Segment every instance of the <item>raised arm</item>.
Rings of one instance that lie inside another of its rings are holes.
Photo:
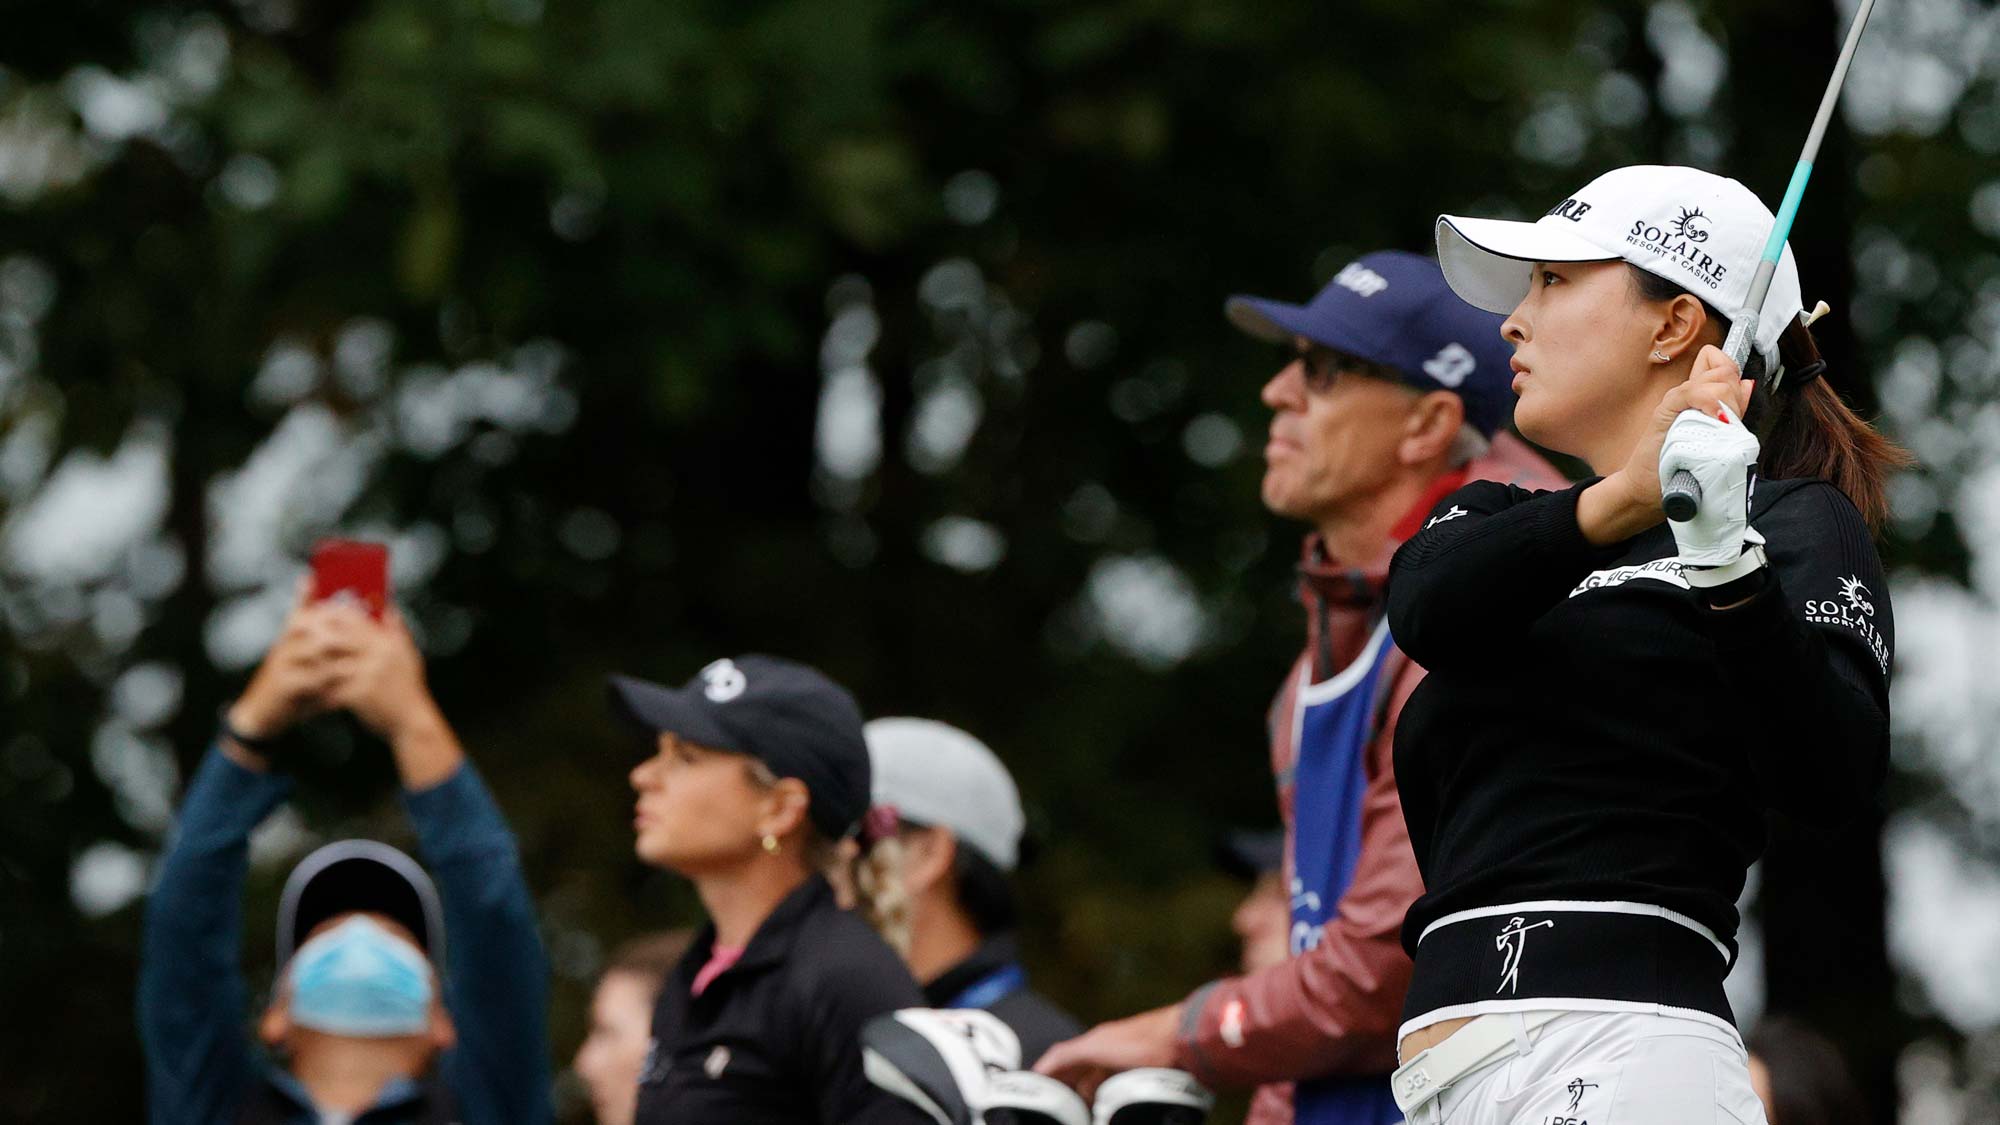
[[[1440,502],[1426,523],[1393,556],[1387,595],[1391,634],[1408,656],[1432,671],[1490,661],[1495,645],[1526,629],[1614,552],[1587,537],[1579,521],[1579,502],[1598,482],[1593,481],[1555,492],[1531,492],[1514,486],[1481,480],[1467,485]]]
[[[249,834],[289,794],[290,781],[270,773],[262,757],[249,746],[278,736],[317,706],[327,675],[312,614],[300,602],[243,695],[228,712],[228,732],[208,751],[187,791],[146,905],[137,1013],[145,1057],[149,1120],[156,1125],[229,1121],[250,1075],[251,1058],[245,1024],[248,995],[239,960]]]
[[[457,1045],[441,1063],[468,1123],[547,1121],[553,1115],[546,1031],[549,970],[515,840],[498,807],[427,690],[421,654],[397,614],[377,623],[356,608],[342,607],[335,626],[336,678],[329,697],[390,743],[423,859],[438,885],[445,915],[446,947],[445,1000],[457,1031]]]

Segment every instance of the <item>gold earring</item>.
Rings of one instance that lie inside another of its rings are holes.
[[[761,842],[762,846],[767,853],[776,854],[780,849],[779,841],[773,834],[765,834],[762,838]]]

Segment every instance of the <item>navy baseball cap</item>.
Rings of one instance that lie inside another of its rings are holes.
[[[1408,385],[1423,391],[1448,390],[1462,398],[1467,422],[1488,438],[1508,422],[1513,406],[1511,359],[1512,347],[1499,336],[1504,317],[1475,308],[1453,293],[1436,261],[1416,254],[1393,250],[1372,252],[1346,265],[1308,304],[1300,305],[1241,295],[1229,298],[1224,309],[1231,322],[1253,337],[1280,344],[1298,336],[1397,371]]]
[[[302,860],[289,875],[281,895],[277,926],[277,964],[284,965],[318,925],[340,915],[357,911],[383,914],[405,927],[437,967],[444,964],[445,934],[441,901],[430,877],[414,859],[390,845],[369,839],[345,839],[321,846]]]
[[[853,697],[821,672],[799,663],[762,654],[715,660],[678,689],[620,675],[609,678],[612,711],[651,737],[670,732],[702,747],[747,755],[764,763],[776,776],[801,779],[810,794],[809,817],[829,839],[839,840],[853,833],[870,805],[871,772],[862,713]]]

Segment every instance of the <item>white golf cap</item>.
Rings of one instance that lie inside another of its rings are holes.
[[[943,723],[927,719],[898,717],[870,720],[864,729],[872,767],[872,804],[893,806],[903,819],[925,825],[945,828],[1004,872],[1015,869],[1025,820],[1018,792],[1012,777],[990,748],[969,733]]]
[[[1489,312],[1509,313],[1529,294],[1534,264],[1623,260],[1685,288],[1725,316],[1738,319],[1747,306],[1750,287],[1775,216],[1747,187],[1733,179],[1684,166],[1631,166],[1604,173],[1532,223],[1441,215],[1435,228],[1439,260],[1449,285],[1466,302]],[[1799,276],[1791,248],[1786,245],[1760,312],[1755,348],[1775,368],[1779,335],[1803,309]]]

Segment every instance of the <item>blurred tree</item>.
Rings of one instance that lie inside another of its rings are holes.
[[[19,1017],[0,1032],[0,1116],[131,1120],[138,1058],[129,1015],[139,893],[182,777],[273,627],[311,540],[335,528],[393,540],[400,591],[425,634],[436,688],[520,831],[559,974],[555,1054],[579,1038],[586,987],[606,942],[692,915],[686,891],[630,859],[623,775],[633,756],[601,714],[601,674],[615,668],[677,681],[717,653],[766,648],[821,663],[877,712],[937,714],[987,737],[1020,773],[1044,855],[1026,875],[1032,961],[1048,990],[1096,1017],[1172,999],[1230,963],[1226,881],[1206,873],[1210,843],[1223,825],[1272,820],[1260,718],[1301,632],[1288,593],[1297,532],[1258,507],[1259,384],[1277,358],[1237,338],[1217,313],[1232,290],[1304,297],[1357,250],[1424,246],[1443,208],[1534,213],[1604,167],[1646,159],[1727,165],[1768,197],[1782,183],[1825,69],[1771,63],[1802,42],[1831,57],[1833,6],[1395,2],[1027,0],[948,6],[875,0],[718,4],[684,0],[240,0],[172,4],[106,0],[74,10],[14,5],[0,51],[0,644],[0,988]],[[1949,270],[1989,270],[1962,204],[1992,166],[1904,144],[1893,123],[1868,133],[1865,161],[1899,160],[1858,221],[1850,147],[1832,147],[1802,224],[1801,253],[1835,305],[1883,229],[1922,238]],[[301,810],[260,838],[249,918],[266,918],[286,864],[319,837],[397,831],[382,753],[330,722],[303,763]],[[1849,952],[1870,996],[1838,1028],[1879,1079],[1904,1035],[1887,1014],[1878,889],[1860,880]],[[1877,295],[1842,386],[1867,400],[1867,363],[1906,334],[1944,336],[1958,306],[1885,307]],[[1965,553],[1947,516],[1912,538],[1925,567],[1962,574]],[[1990,76],[1959,91],[1969,115],[1993,100]],[[269,935],[256,925],[247,955],[269,973]]]

